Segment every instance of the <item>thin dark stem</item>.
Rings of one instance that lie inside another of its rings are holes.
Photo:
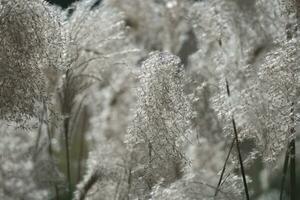
[[[285,182],[287,171],[288,171],[289,157],[290,151],[289,153],[289,149],[288,147],[285,155],[285,159],[284,162],[283,171],[281,183],[280,198],[280,200],[283,200],[283,195]]]
[[[35,144],[35,148],[36,152],[38,152],[39,144],[41,136],[42,128],[42,124],[44,123],[40,122],[38,130],[38,133]]]
[[[68,191],[69,189],[68,194],[70,200],[72,195],[71,186],[71,175],[70,164],[70,160],[69,143],[69,139],[68,135],[69,127],[68,128],[69,124],[69,119],[65,119],[64,124],[64,130],[65,142],[66,156],[67,172],[68,189]]]
[[[49,124],[48,109],[47,105],[44,102],[44,108],[46,120],[46,127],[49,144],[48,145],[48,151],[51,162],[52,168],[53,169],[55,168],[55,164],[53,158],[53,154],[52,143],[51,141],[53,136],[52,133],[51,135],[52,131]],[[54,181],[53,184],[55,192],[55,199],[58,200],[59,200],[59,192],[57,184]]]
[[[84,155],[85,141],[85,129],[87,128],[87,124],[86,120],[87,116],[86,116],[87,114],[85,108],[83,111],[82,122],[83,120],[82,131],[80,136],[79,153],[78,164],[78,168],[77,175],[78,173],[77,182],[78,184],[81,178],[82,172],[82,163]]]
[[[97,181],[99,179],[99,175],[97,173],[93,173],[85,183],[82,188],[81,188],[77,190],[78,196],[74,198],[77,200],[84,200],[86,195],[87,195],[88,192]]]
[[[119,196],[119,191],[122,180],[123,179],[119,179],[117,183],[116,190],[115,191],[114,198],[112,199],[116,200],[120,199],[118,198]]]
[[[230,155],[234,145],[235,140],[233,138],[231,145],[230,144],[230,148],[229,150],[225,161],[223,166],[221,174],[219,180],[215,193],[214,197],[216,197],[218,193],[220,185],[221,185],[222,181],[226,168],[227,163],[229,159]]]
[[[79,120],[83,123],[81,131],[79,134],[80,134],[79,154],[79,156],[77,165],[77,184],[80,181],[82,172],[82,161],[84,156],[84,152],[85,132],[86,127],[87,129],[87,124],[86,120],[87,116],[86,109],[83,109],[83,101],[85,100],[86,96],[84,96],[81,100],[80,104],[79,105],[75,114],[74,120],[72,124],[77,124]],[[71,131],[72,134],[74,131],[75,125],[73,125]]]
[[[238,155],[238,157],[240,165],[241,172],[243,180],[244,187],[245,191],[246,197],[247,200],[250,200],[248,189],[245,173],[244,169],[243,162],[240,150],[240,146],[239,142],[238,135],[236,127],[236,125],[233,115],[232,118],[232,123],[234,130],[235,139]]]
[[[291,192],[291,200],[296,200],[296,168],[295,151],[295,139],[292,139],[290,143],[290,176]]]
[[[85,132],[81,133],[79,150],[79,155],[78,166],[78,170],[77,175],[78,173],[78,178],[77,182],[79,182],[81,178],[82,170],[82,166],[83,154],[84,150],[83,152],[84,146],[84,133]]]
[[[55,166],[53,159],[53,152],[51,140],[52,139],[51,130],[48,124],[47,125],[47,133],[49,141],[49,145],[48,150],[51,162],[52,166],[53,164],[53,168],[55,167],[54,164]],[[54,185],[56,200],[59,200],[59,196],[58,187],[56,183],[54,181],[53,185]]]
[[[43,109],[40,117],[39,120],[38,134],[36,140],[35,145],[35,149],[36,153],[38,152],[39,144],[41,138],[42,132],[42,127],[44,123],[44,117],[45,107],[44,105],[44,109]],[[45,103],[44,104],[45,106]]]
[[[230,97],[230,91],[229,84],[226,78],[226,89],[228,97]]]
[[[132,180],[132,170],[130,166],[128,173],[128,177],[127,182],[128,186],[127,184],[127,200],[131,199],[130,198],[130,195],[129,197],[130,193]]]
[[[48,123],[46,124],[47,130],[47,134],[49,142],[49,145],[48,150],[51,160],[54,161],[52,160],[53,158],[52,142],[51,142],[53,135],[52,137],[52,133],[51,135],[52,131],[49,124]],[[48,114],[46,114],[47,119],[46,119],[48,122]],[[47,109],[46,107],[45,109]]]
[[[238,132],[237,132],[235,120],[233,114],[232,117],[232,123],[234,131],[234,137],[236,145],[238,156],[241,171],[244,187],[245,192],[246,196],[246,199],[249,200],[250,200],[248,189],[246,178],[243,162],[240,150],[240,145],[238,137]],[[226,78],[226,88],[228,97],[230,97],[230,95],[231,95],[228,81]]]
[[[51,158],[52,161],[53,151],[51,141],[52,138],[49,132],[48,131],[49,144],[48,151]]]
[[[294,108],[294,102],[291,103],[290,117],[291,125],[290,132],[290,136],[293,137],[290,142],[289,145],[290,161],[290,178],[291,196],[291,200],[296,200],[296,159],[295,149],[296,150],[295,144],[295,140],[294,136],[296,131],[295,128]]]
[[[56,199],[57,200],[59,200],[59,195],[58,188],[56,184],[54,184],[55,193]]]

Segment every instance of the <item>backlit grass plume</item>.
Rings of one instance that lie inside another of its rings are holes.
[[[59,15],[55,10],[42,0],[15,0],[11,1],[3,0],[0,3],[0,95],[0,119],[19,122],[24,122],[30,118],[37,117],[40,105],[47,102],[47,79],[43,71],[50,68],[57,68],[62,67],[60,61],[63,50],[63,38],[61,33]]]

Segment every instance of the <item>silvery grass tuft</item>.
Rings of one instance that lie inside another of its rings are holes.
[[[299,130],[299,98],[300,94],[299,57],[299,7],[296,0],[251,0],[212,0],[208,1],[180,0],[122,0],[85,0],[77,1],[64,10],[40,0],[0,0],[0,199],[11,200],[15,199],[34,200],[44,199],[89,200],[129,200],[133,199],[150,200],[254,200],[270,198],[297,200],[296,183],[296,149]]]
[[[143,62],[138,74],[139,83],[140,85],[137,90],[137,103],[134,114],[134,118],[128,130],[127,139],[128,148],[131,152],[131,158],[136,162],[132,170],[136,172],[132,176],[137,179],[137,185],[134,186],[136,191],[149,190],[162,179],[164,182],[169,183],[181,176],[183,164],[189,162],[188,159],[184,154],[183,147],[185,142],[190,136],[191,132],[190,127],[190,113],[191,115],[190,105],[184,94],[183,89],[185,78],[183,65],[178,57],[166,52],[152,52],[147,60]],[[138,195],[146,195],[142,193]]]
[[[0,2],[0,20],[1,26],[0,35],[1,39],[0,56],[0,82],[1,86],[0,93],[0,107],[1,109],[0,118],[6,120],[22,123],[31,118],[38,118],[41,109],[49,100],[47,90],[49,82],[45,73],[46,70],[57,70],[63,68],[60,60],[63,56],[64,46],[64,38],[62,34],[60,14],[45,2],[41,0],[25,1],[14,0],[10,1],[4,0]]]
[[[196,3],[191,10],[190,18],[202,47],[199,51],[192,56],[192,72],[198,72],[204,83],[210,90],[212,108],[216,111],[225,135],[232,134],[230,115],[235,114],[241,140],[254,140],[256,147],[250,155],[259,154],[266,161],[274,161],[284,148],[287,142],[293,135],[289,134],[290,119],[289,114],[292,102],[297,102],[297,96],[295,92],[299,86],[298,82],[299,76],[294,73],[299,70],[296,65],[295,39],[286,41],[286,28],[288,23],[293,23],[293,14],[287,16],[285,3],[275,1],[276,7],[268,7],[268,1],[258,1],[245,12],[241,12],[244,8],[243,1],[216,1]],[[226,81],[228,82],[231,92],[231,97],[227,98]],[[260,14],[249,19],[249,12],[255,12]],[[269,12],[262,12],[261,7],[267,7]],[[269,21],[276,18],[277,16],[278,20]],[[254,21],[262,21],[258,24]],[[276,28],[283,31],[275,31]]]

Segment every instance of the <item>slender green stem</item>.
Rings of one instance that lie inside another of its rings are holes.
[[[46,130],[48,138],[49,143],[48,150],[49,155],[51,163],[50,163],[52,166],[53,171],[55,167],[55,164],[53,158],[53,154],[52,143],[51,141],[53,137],[52,130],[49,123],[50,123],[48,113],[48,108],[46,104],[44,102],[44,107],[46,122],[45,124],[47,129]],[[56,182],[54,180],[53,185],[55,193],[55,199],[58,200],[59,200],[59,190]]]
[[[71,177],[70,160],[69,143],[69,138],[68,134],[69,128],[69,119],[65,119],[64,124],[64,129],[65,143],[66,155],[67,173],[68,189],[68,191],[69,189],[68,194],[70,200],[72,195],[71,186]]]
[[[289,153],[289,148],[287,148],[285,156],[284,164],[283,169],[283,171],[281,183],[280,198],[280,200],[283,200],[283,196],[285,183],[286,176],[288,169],[289,160],[289,156],[290,152]]]
[[[127,200],[131,199],[130,198],[130,193],[132,181],[132,170],[130,166],[128,172],[127,185],[128,183],[127,188]]]
[[[295,155],[296,157],[295,152],[295,139],[292,139],[290,143],[290,177],[291,193],[291,200],[296,200],[296,164]]]
[[[292,102],[291,105],[290,116],[291,126],[290,131],[290,135],[292,138],[289,144],[289,148],[290,160],[290,178],[291,196],[291,200],[296,200],[296,156],[295,152],[296,148],[295,144],[295,140],[294,136],[296,132],[295,127],[294,108],[294,102]]]
[[[54,182],[55,196],[56,200],[59,200],[59,192],[58,187]]]
[[[77,175],[77,182],[78,184],[80,180],[82,175],[82,163],[83,159],[84,145],[84,133],[85,132],[81,133],[79,150],[78,168]]]
[[[54,169],[55,165],[55,164],[53,160],[53,152],[51,140],[52,140],[51,130],[48,124],[47,125],[47,132],[49,141],[49,145],[48,150],[51,162],[51,163],[53,166]],[[55,190],[55,194],[56,200],[59,200],[59,192],[57,184],[54,181],[53,185]]]
[[[85,183],[81,189],[77,190],[78,194],[78,198],[77,196],[76,200],[84,200],[88,192],[97,181],[100,178],[98,174],[96,173],[98,172],[94,172],[88,179]]]

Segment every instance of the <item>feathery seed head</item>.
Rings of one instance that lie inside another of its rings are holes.
[[[64,42],[60,28],[59,16],[48,4],[41,0],[21,0],[9,1],[5,0],[0,2],[0,87],[0,119],[19,122],[24,122],[33,117],[37,117],[37,113],[39,109],[37,105],[47,102],[47,96],[46,92],[47,86],[47,79],[43,71],[52,68],[59,68],[62,64],[61,60],[63,56],[61,48],[63,49]]]

